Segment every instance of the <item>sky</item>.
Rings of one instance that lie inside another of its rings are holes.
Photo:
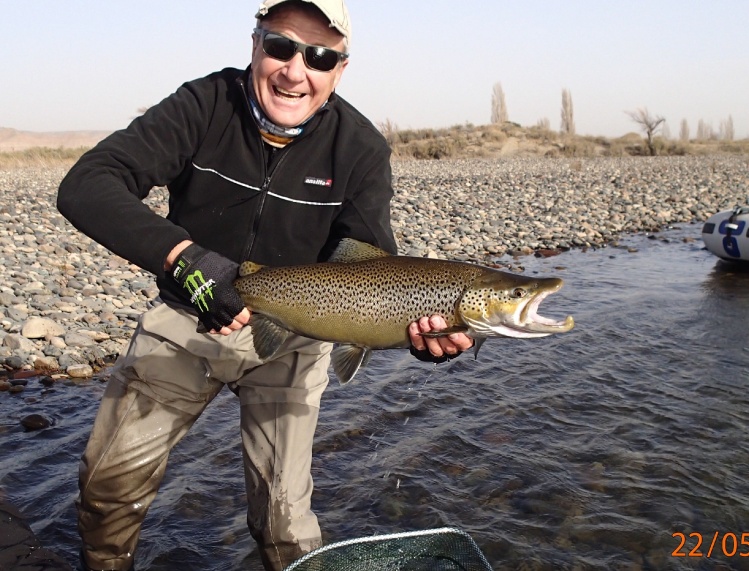
[[[577,134],[616,137],[639,129],[626,112],[646,107],[651,114],[665,117],[672,136],[677,137],[682,119],[686,119],[693,137],[701,119],[716,131],[731,116],[736,139],[749,138],[749,0],[523,0],[347,0],[353,26],[350,61],[337,91],[376,124],[389,122],[401,129],[438,128],[464,124],[489,124],[493,85],[502,84],[510,120],[527,127],[547,118],[552,129],[559,129],[562,89],[571,91]],[[113,130],[125,127],[142,107],[154,105],[187,81],[225,67],[246,67],[250,59],[252,27],[259,0],[0,0],[0,127],[30,131]]]

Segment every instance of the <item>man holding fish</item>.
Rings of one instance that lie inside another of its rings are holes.
[[[169,452],[226,384],[241,401],[240,423],[248,501],[248,524],[267,569],[279,570],[320,544],[320,529],[311,508],[311,452],[321,395],[327,384],[332,344],[291,333],[263,360],[254,349],[251,313],[233,287],[239,264],[247,259],[269,268],[326,262],[344,237],[393,253],[397,250],[388,218],[392,190],[388,145],[373,125],[333,91],[348,64],[351,27],[344,0],[266,0],[257,11],[251,65],[247,70],[226,69],[187,84],[84,155],[61,183],[57,207],[76,227],[118,255],[156,274],[163,303],[144,314],[128,348],[114,367],[80,466],[79,529],[83,542],[81,561],[85,569],[131,570],[142,522],[165,473]],[[420,334],[446,328],[444,316],[426,314],[406,325],[413,352],[421,359],[442,359],[468,349],[474,341],[458,329],[448,336],[424,337]],[[153,186],[167,186],[170,196],[168,217],[158,216],[142,202]]]

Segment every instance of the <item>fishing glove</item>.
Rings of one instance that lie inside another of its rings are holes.
[[[233,286],[233,281],[236,279],[239,265],[219,254],[193,243],[182,251],[173,266],[171,272],[172,277],[182,288],[182,294],[197,310],[200,322],[210,331],[220,329],[231,324],[235,316],[243,310],[244,304]]]
[[[462,354],[462,350],[453,355],[449,355],[445,353],[440,357],[434,356],[428,349],[418,350],[411,344],[410,349],[410,354],[417,359],[424,362],[430,362],[438,364],[448,361],[457,357]]]

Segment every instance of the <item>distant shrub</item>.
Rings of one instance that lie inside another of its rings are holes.
[[[617,138],[612,138],[561,134],[555,131],[545,131],[543,124],[524,128],[512,121],[499,124],[478,125],[462,124],[440,129],[413,129],[393,131],[381,128],[383,133],[388,132],[387,138],[392,150],[392,156],[397,159],[435,159],[496,157],[512,153],[537,156],[574,158],[644,156],[650,154],[646,141],[640,134],[632,132]],[[703,155],[725,153],[749,155],[749,140],[732,141],[716,140],[686,142],[656,137],[654,143],[657,147],[658,154],[666,156]]]
[[[385,138],[388,144],[391,148],[399,142],[400,142],[400,137],[398,128],[396,124],[389,119],[388,119],[377,125],[380,131]]]
[[[593,142],[580,138],[566,138],[560,150],[560,154],[565,157],[593,157],[598,155],[596,146]]]
[[[496,142],[500,143],[504,143],[508,138],[504,131],[500,129],[487,129],[482,132],[482,138],[486,141]]]
[[[417,159],[442,159],[452,157],[455,153],[455,144],[452,140],[441,138],[443,139],[431,139],[413,142],[409,147],[411,156]]]
[[[84,147],[76,148],[64,148],[34,147],[22,151],[0,152],[0,168],[6,169],[11,168],[16,168],[61,165],[72,165],[89,149]]]
[[[749,154],[749,140],[744,139],[740,141],[731,141],[721,142],[718,147],[722,153],[723,152],[734,154]]]

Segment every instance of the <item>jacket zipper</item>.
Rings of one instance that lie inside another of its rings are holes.
[[[279,150],[279,156],[275,163],[271,160],[271,167],[263,160],[264,180],[261,190],[261,199],[256,214],[247,245],[244,250],[245,253],[242,261],[247,260],[252,260],[252,252],[259,227],[272,176],[284,161],[288,153],[288,147],[294,144],[294,140],[285,147]],[[251,108],[247,96],[246,85],[243,79],[238,80],[245,108],[249,114],[251,121],[254,121]],[[257,137],[258,137],[261,147],[262,153],[264,143],[259,131]]]
[[[259,205],[256,210],[256,214],[250,234],[250,238],[245,250],[244,260],[252,260],[252,252],[263,212],[266,199],[268,194],[272,176],[284,161],[288,153],[284,148],[274,165],[270,168],[264,164],[265,176],[263,184],[261,188],[261,197]],[[261,137],[260,145],[264,144]]]
[[[260,219],[271,180],[267,162],[263,160],[264,181],[260,190],[261,196],[260,203],[256,210],[255,218],[245,247],[243,251],[244,255],[240,261],[247,260],[251,260],[251,253],[253,249],[256,235],[259,227]],[[254,121],[251,108],[247,97],[246,88],[246,84],[242,78],[238,82],[245,108],[249,116],[251,121]],[[257,139],[259,140],[261,155],[263,152],[263,145],[262,136],[258,133]]]

